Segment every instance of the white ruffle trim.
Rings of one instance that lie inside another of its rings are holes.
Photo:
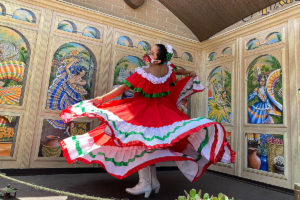
[[[135,71],[144,78],[151,82],[151,83],[156,84],[160,84],[165,83],[170,76],[171,76],[172,72],[173,71],[171,65],[170,67],[171,62],[169,62],[167,63],[169,71],[168,72],[165,76],[161,77],[157,77],[151,74],[152,73],[147,73],[144,69],[149,67],[150,66],[145,66],[137,68]]]

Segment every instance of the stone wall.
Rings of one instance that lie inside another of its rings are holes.
[[[123,0],[63,0],[77,5],[108,14],[115,16],[135,22],[141,24],[155,28],[164,31],[181,36],[194,40],[198,40],[194,34],[171,12],[163,5],[157,0],[145,0],[145,2],[142,6],[137,9],[133,9],[126,4]]]

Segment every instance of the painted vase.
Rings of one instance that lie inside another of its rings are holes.
[[[61,150],[62,152],[60,145],[58,141],[59,137],[57,136],[52,135],[48,135],[47,137],[46,135],[47,140],[42,146],[42,153],[43,157],[59,157],[61,154]]]
[[[257,150],[256,148],[252,148],[252,147],[248,149],[250,152],[250,154],[248,156],[248,164],[250,168],[256,169],[260,169],[261,164],[261,160],[260,159],[257,155]]]
[[[260,170],[267,171],[268,171],[268,169],[267,156],[262,154],[261,155],[260,160],[261,158],[261,163]]]

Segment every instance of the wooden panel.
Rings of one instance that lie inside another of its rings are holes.
[[[234,0],[226,0],[228,1],[218,0],[203,1],[193,0],[159,0],[164,5],[180,19],[197,37],[200,41],[204,41],[213,35],[227,27],[260,10],[265,8],[279,1],[277,0],[242,0],[238,1]]]

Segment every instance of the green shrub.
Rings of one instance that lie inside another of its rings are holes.
[[[209,194],[205,193],[202,198],[201,195],[202,191],[200,189],[198,193],[197,192],[195,189],[191,189],[189,193],[185,191],[184,191],[186,196],[179,196],[177,200],[234,200],[234,198],[229,199],[225,194],[219,193],[217,197],[211,196],[210,198]]]

